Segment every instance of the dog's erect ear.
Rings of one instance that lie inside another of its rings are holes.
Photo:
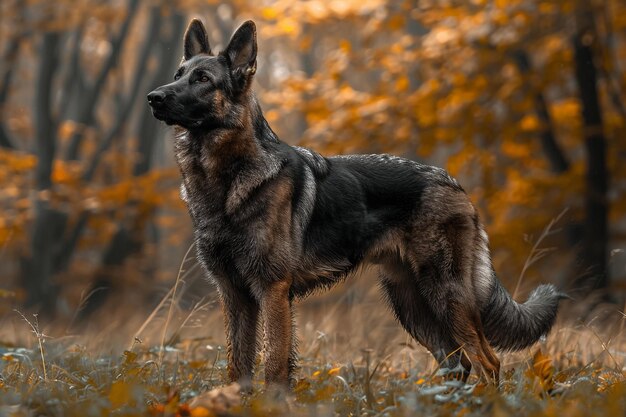
[[[184,35],[184,60],[187,60],[198,54],[211,54],[211,51],[207,33],[201,21],[197,19],[193,19],[190,23]]]
[[[256,71],[257,42],[256,37],[256,28],[254,22],[249,20],[242,24],[233,35],[227,47],[222,53],[227,57],[230,67],[232,76],[238,88],[243,89],[249,82]]]

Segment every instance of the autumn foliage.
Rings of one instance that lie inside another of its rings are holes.
[[[626,259],[622,251],[626,237],[626,4],[619,0],[367,0],[301,1],[125,0],[111,3],[93,0],[8,0],[0,2],[0,403],[0,415],[173,415],[210,416],[218,413],[207,404],[194,406],[191,399],[222,384],[223,359],[185,332],[199,311],[216,310],[212,288],[201,284],[202,270],[185,256],[192,241],[191,223],[178,194],[180,178],[172,156],[172,132],[153,119],[144,100],[145,93],[171,79],[181,56],[182,31],[190,17],[202,18],[215,48],[219,49],[242,20],[254,18],[259,29],[259,59],[255,88],[271,125],[285,142],[314,148],[324,154],[388,152],[446,168],[463,186],[479,210],[488,232],[497,274],[517,298],[538,282],[552,282],[580,298],[597,290],[598,300],[613,303],[603,311],[624,310]],[[561,339],[544,349],[525,352],[509,367],[500,393],[478,383],[472,388],[453,386],[410,360],[419,349],[375,332],[362,339],[329,324],[342,314],[378,325],[371,312],[386,314],[381,303],[366,303],[369,281],[348,285],[345,296],[332,293],[311,316],[324,323],[305,334],[303,378],[295,387],[295,404],[276,403],[261,395],[242,398],[247,414],[320,415],[409,415],[418,410],[437,415],[624,415],[623,322],[603,314],[597,326],[618,325],[605,335],[594,331],[600,303],[578,304],[561,319],[575,323],[556,332]],[[40,352],[41,331],[32,340],[13,330],[25,324],[14,310],[40,311],[42,322],[57,320],[66,336],[95,317],[115,328],[108,315],[130,305],[135,319],[143,320],[160,300],[168,299],[181,330],[137,347],[96,354],[72,343]],[[376,364],[353,351],[382,339]],[[162,298],[178,276],[185,291]],[[329,342],[353,349],[336,359]],[[208,333],[222,333],[216,319]]]

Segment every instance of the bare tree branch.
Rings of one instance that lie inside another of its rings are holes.
[[[131,85],[131,90],[124,103],[120,108],[119,116],[114,125],[100,143],[88,167],[83,176],[83,181],[90,181],[93,177],[104,153],[109,149],[114,139],[120,134],[126,123],[129,117],[137,98],[142,81],[145,77],[148,60],[159,31],[161,24],[161,12],[159,7],[153,7],[150,12],[150,19],[146,35],[142,49],[139,55],[138,62]]]
[[[172,60],[173,51],[178,51],[181,37],[184,27],[184,16],[180,14],[174,14],[171,18],[171,27],[168,35],[160,45],[159,60],[162,62],[150,83],[150,89],[165,83],[169,80],[178,64],[178,60]],[[152,115],[147,106],[144,106],[138,131],[138,149],[140,158],[136,163],[134,169],[134,175],[141,175],[147,172],[151,166],[153,149],[156,143],[157,129],[159,125]]]
[[[122,47],[129,31],[130,25],[138,9],[139,0],[130,0],[126,17],[122,24],[119,34],[111,41],[111,53],[101,69],[92,87],[88,89],[82,101],[79,106],[79,114],[77,119],[77,123],[82,126],[91,125],[94,121],[94,111],[97,103],[110,71],[116,66]],[[81,144],[84,137],[84,129],[78,129],[71,137],[67,152],[67,159],[74,160],[78,159]]]
[[[566,157],[565,153],[557,141],[554,133],[554,129],[543,92],[535,86],[531,85],[529,87],[532,92],[536,114],[541,122],[542,130],[540,136],[542,148],[553,172],[560,174],[569,170],[570,163]],[[530,60],[526,51],[520,49],[514,52],[514,58],[521,73],[528,76],[532,71]]]
[[[68,111],[73,98],[82,96],[82,87],[84,87],[80,81],[82,78],[80,64],[80,49],[84,27],[81,23],[74,31],[73,40],[73,47],[71,56],[69,60],[67,71],[63,81],[62,94],[58,108],[57,120],[62,120],[67,117]]]

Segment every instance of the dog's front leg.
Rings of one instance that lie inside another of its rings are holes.
[[[258,346],[257,341],[257,332],[259,313],[259,306],[256,300],[249,294],[227,283],[222,283],[220,290],[222,304],[224,312],[226,336],[227,340],[228,370],[229,379],[233,382],[239,382],[245,390],[251,387],[253,370]]]
[[[289,383],[289,363],[292,346],[292,319],[289,293],[292,280],[290,278],[268,284],[263,291],[261,301],[261,307],[264,323],[266,357],[265,362],[265,376],[266,386],[277,385],[286,387]]]

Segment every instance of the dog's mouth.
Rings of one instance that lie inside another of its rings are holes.
[[[173,124],[172,121],[171,117],[169,117],[167,113],[158,109],[152,108],[152,112],[154,117],[158,120],[162,121],[169,125]]]
[[[185,120],[172,117],[172,115],[162,110],[153,108],[152,111],[154,117],[170,126],[173,125],[177,125],[188,129],[192,128],[196,128],[202,125],[203,121],[201,120]]]

